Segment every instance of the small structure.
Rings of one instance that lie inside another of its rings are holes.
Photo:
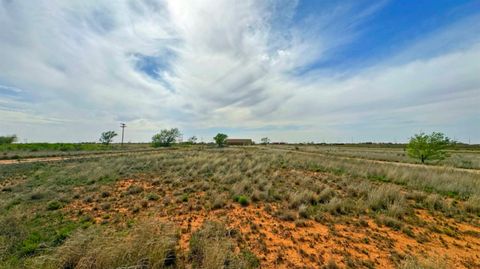
[[[225,141],[227,145],[252,145],[253,143],[252,139],[226,139]]]

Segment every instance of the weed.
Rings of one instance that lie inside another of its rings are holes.
[[[467,212],[470,212],[476,214],[480,216],[480,195],[476,195],[469,197],[469,198],[465,203],[465,208]]]
[[[243,206],[247,206],[249,205],[249,201],[248,197],[247,197],[243,195],[239,195],[234,197],[234,201],[238,202],[239,204]]]
[[[127,189],[127,193],[131,195],[138,194],[142,192],[143,192],[143,188],[140,186],[134,185],[130,185]]]
[[[145,198],[150,201],[155,201],[159,200],[160,197],[155,193],[148,193]]]
[[[56,201],[50,201],[47,205],[47,210],[56,210],[61,208],[62,207],[62,203],[59,203],[61,202],[54,200]]]

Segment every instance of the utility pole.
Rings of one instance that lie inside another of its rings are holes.
[[[123,148],[124,134],[124,129],[126,126],[126,124],[125,123],[121,123],[120,127],[122,128],[122,134],[121,141],[121,145]]]

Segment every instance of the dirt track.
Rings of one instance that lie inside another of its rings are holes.
[[[441,170],[448,171],[446,170],[461,172],[480,174],[480,169],[471,169],[452,167],[428,165],[388,161],[375,160],[363,158],[341,156],[321,153],[292,150],[287,149],[258,147],[258,149],[284,152],[298,154],[314,156],[323,156],[346,160],[356,160],[366,162],[382,164],[387,164],[408,167],[424,168]],[[134,150],[111,153],[113,152],[105,153],[87,154],[79,155],[44,157],[17,159],[0,160],[0,165],[16,164],[21,163],[46,162],[91,158],[117,156],[139,153],[155,153],[162,150],[143,150]]]
[[[0,165],[4,165],[24,163],[47,162],[61,161],[68,160],[82,159],[93,158],[105,157],[116,156],[120,156],[130,154],[136,154],[140,153],[149,154],[156,153],[163,150],[161,149],[146,149],[148,150],[142,149],[144,150],[134,150],[115,152],[96,153],[88,154],[69,155],[63,156],[41,157],[35,157],[16,159],[12,159],[0,160]]]
[[[465,172],[469,173],[480,174],[480,169],[471,169],[452,167],[443,166],[427,165],[411,163],[396,162],[390,161],[385,161],[369,159],[364,158],[352,157],[341,156],[321,153],[313,152],[309,152],[294,150],[274,148],[269,148],[265,150],[279,151],[297,154],[309,155],[314,156],[322,156],[333,157],[338,159],[347,160],[356,160],[366,162],[382,164],[387,164],[400,166],[407,167],[424,168],[441,170],[446,171],[451,170],[449,171]],[[266,148],[261,148],[264,149]]]

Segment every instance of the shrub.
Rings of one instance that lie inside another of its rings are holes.
[[[102,203],[101,206],[102,209],[105,210],[109,210],[111,207],[111,203],[105,202],[107,203]]]
[[[130,194],[137,194],[143,192],[143,188],[140,186],[134,185],[130,185],[127,189],[127,193]]]
[[[160,198],[159,197],[156,193],[149,193],[146,195],[146,199],[150,201],[156,201]]]
[[[0,136],[0,145],[7,144],[11,144],[16,141],[17,141],[17,137],[16,135],[12,135],[10,136]]]
[[[61,208],[62,206],[62,204],[58,201],[50,201],[47,205],[47,210],[56,210]]]
[[[43,199],[46,195],[46,193],[41,191],[36,191],[31,194],[30,195],[30,199],[33,200],[38,200]]]
[[[238,195],[240,196],[236,196],[235,195],[234,200],[243,206],[247,206],[249,205],[249,201],[248,197],[247,197],[243,195]]]

